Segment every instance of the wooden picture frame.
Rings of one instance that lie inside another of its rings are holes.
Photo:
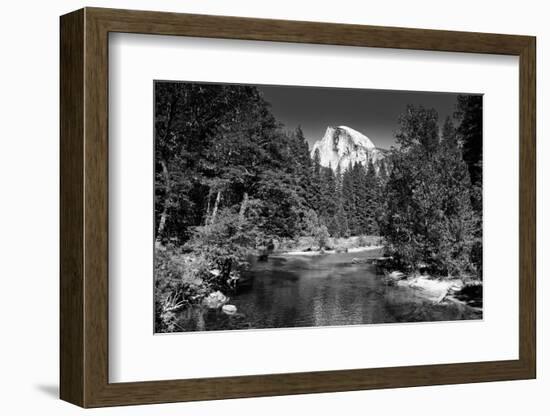
[[[535,37],[306,22],[91,8],[86,8],[62,16],[60,22],[61,71],[60,112],[61,149],[60,282],[60,395],[62,399],[83,407],[93,407],[344,391],[536,378],[536,285],[535,269],[536,237],[535,116],[536,110],[535,67],[536,42]],[[519,320],[519,359],[515,360],[348,370],[126,383],[109,383],[108,372],[108,60],[108,36],[109,32],[116,32],[285,42],[510,55],[519,56],[520,181]]]

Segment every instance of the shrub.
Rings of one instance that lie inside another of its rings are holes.
[[[245,207],[237,211],[235,207],[222,209],[218,215],[215,222],[194,228],[192,237],[185,247],[192,251],[193,255],[204,260],[213,269],[219,270],[219,274],[215,279],[218,284],[217,290],[223,290],[229,279],[243,267],[247,265],[247,257],[250,252],[261,244],[266,238],[257,226],[257,218],[258,214],[256,202],[250,199]]]
[[[326,226],[318,217],[314,210],[308,210],[304,218],[304,228],[306,235],[313,237],[320,250],[326,247],[328,240],[330,236],[328,230]]]
[[[174,247],[162,248],[157,248],[155,252],[154,266],[155,292],[155,324],[157,332],[173,332],[175,323],[175,312],[180,309],[200,303],[204,297],[208,295],[216,284],[210,272],[212,265],[203,257],[195,257],[186,255]]]

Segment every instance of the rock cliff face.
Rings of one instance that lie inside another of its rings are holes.
[[[328,126],[324,136],[314,144],[311,153],[312,158],[317,150],[319,150],[320,162],[322,166],[330,167],[335,171],[339,165],[342,171],[344,171],[357,162],[365,166],[372,161],[377,171],[379,170],[379,163],[384,157],[385,151],[377,148],[371,140],[361,133],[349,127],[345,126],[332,127]]]

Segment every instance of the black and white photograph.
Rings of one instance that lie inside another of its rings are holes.
[[[256,85],[158,80],[154,82],[154,242],[154,333],[315,327],[476,320],[483,319],[482,173],[483,95],[464,92],[409,91],[303,86]]]

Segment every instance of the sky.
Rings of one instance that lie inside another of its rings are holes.
[[[284,124],[286,129],[293,130],[300,125],[311,148],[314,142],[322,138],[328,126],[339,126],[344,125],[359,131],[370,139],[376,147],[388,149],[395,144],[394,133],[397,129],[397,122],[399,115],[405,111],[407,104],[422,105],[428,108],[435,108],[439,115],[439,121],[441,126],[447,115],[452,116],[454,112],[458,93],[422,92],[382,90],[331,88],[292,86],[269,86],[257,85],[258,89],[262,92],[264,97],[271,105],[272,112],[278,121]]]

